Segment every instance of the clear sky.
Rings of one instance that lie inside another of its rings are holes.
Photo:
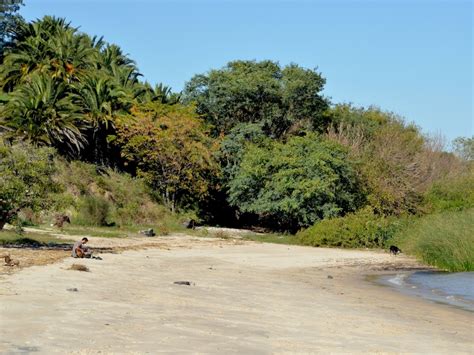
[[[162,0],[26,0],[21,13],[28,21],[48,14],[64,17],[87,33],[103,36],[107,41],[120,45],[136,62],[145,79],[152,83],[162,82],[179,91],[194,74],[221,67],[233,59],[270,59],[285,64],[292,62],[311,68],[317,67],[328,81],[324,93],[334,102],[351,102],[356,105],[377,105],[383,109],[393,111],[418,124],[426,133],[443,133],[448,139],[473,135],[473,3],[469,0],[320,0],[296,0],[292,1],[266,0]]]

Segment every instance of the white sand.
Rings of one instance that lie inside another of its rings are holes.
[[[29,268],[12,275],[5,275],[0,278],[0,352],[83,353],[231,353],[259,354],[268,353],[400,353],[474,353],[473,336],[474,319],[472,313],[410,297],[366,281],[364,275],[379,268],[416,265],[406,257],[394,257],[382,252],[323,249],[181,237],[159,238],[161,249],[129,251],[119,254],[102,254],[103,260],[79,260],[90,268],[90,273],[66,270],[76,259],[67,259],[60,263]],[[104,239],[91,238],[90,247],[103,245]],[[176,286],[173,281],[193,281],[193,286]],[[66,291],[77,287],[78,292]]]

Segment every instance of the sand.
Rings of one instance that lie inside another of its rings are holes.
[[[0,352],[9,353],[21,352],[94,354],[99,353],[239,353],[252,354],[285,353],[474,353],[473,336],[474,318],[472,313],[401,294],[389,288],[376,285],[366,280],[367,275],[395,269],[420,267],[415,261],[403,256],[395,257],[383,252],[313,248],[180,236],[152,238],[138,238],[134,241],[118,240],[107,238],[90,238],[91,247],[111,246],[120,242],[138,250],[101,254],[102,260],[79,260],[70,258],[48,265],[28,267],[13,274],[0,276]],[[84,272],[67,269],[74,263],[85,264],[91,272]],[[191,281],[191,286],[175,285],[174,281]],[[139,250],[140,244],[149,248]]]

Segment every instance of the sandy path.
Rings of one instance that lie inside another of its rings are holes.
[[[415,262],[403,257],[392,257],[385,253],[300,247],[179,237],[161,239],[162,246],[158,249],[129,251],[119,254],[103,254],[103,260],[82,260],[91,269],[89,273],[67,270],[77,260],[67,259],[60,263],[33,267],[0,278],[0,352],[79,353],[238,353],[326,353],[330,352],[419,353],[473,353],[473,317],[471,313],[409,297],[364,281],[364,275],[377,268],[414,266]],[[173,285],[173,281],[188,280],[194,282],[194,286]],[[77,288],[78,292],[70,292],[68,288]]]

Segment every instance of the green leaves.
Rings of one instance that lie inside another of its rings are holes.
[[[159,103],[145,104],[132,109],[133,115],[123,116],[117,123],[118,132],[116,142],[120,146],[122,157],[127,161],[138,168],[138,173],[161,198],[164,203],[174,212],[179,205],[188,205],[206,196],[213,177],[218,171],[213,154],[216,149],[207,133],[206,127],[194,112],[193,108],[180,105],[164,105]]]
[[[30,81],[21,86],[11,94],[4,110],[6,119],[3,125],[9,129],[7,136],[20,138],[37,146],[47,146],[66,147],[71,154],[77,154],[84,147],[85,139],[80,127],[79,119],[81,118],[79,108],[73,104],[71,95],[66,91],[66,85],[62,82],[58,83],[48,75],[39,73],[31,76]]]
[[[0,86],[7,94],[5,108],[1,110],[3,114],[1,125],[9,130],[8,137],[12,139],[26,140],[37,146],[49,145],[55,147],[59,153],[71,157],[112,165],[117,164],[113,159],[117,155],[110,151],[108,136],[114,134],[114,120],[116,115],[129,112],[133,102],[143,89],[138,80],[139,74],[133,61],[123,54],[118,46],[106,44],[102,39],[92,38],[72,27],[63,19],[47,16],[40,20],[20,24],[13,33],[12,44],[7,52],[0,69]]]
[[[256,213],[266,218],[270,218],[283,229],[295,230],[312,224],[319,219],[337,216],[345,212],[354,210],[358,206],[357,183],[354,171],[350,164],[346,162],[347,155],[344,149],[336,144],[324,140],[313,134],[302,137],[292,137],[286,144],[273,141],[264,146],[250,145],[245,154],[235,177],[229,184],[229,200],[231,204],[237,206],[244,212]]]
[[[15,219],[18,212],[21,208],[28,207],[34,210],[46,208],[50,203],[48,197],[48,193],[55,191],[56,186],[52,178],[55,168],[52,159],[53,150],[49,148],[34,148],[27,145],[23,145],[8,147],[0,144],[0,229],[2,229],[4,224]]]
[[[318,247],[325,246],[332,247],[355,248],[381,248],[386,247],[387,242],[392,239],[399,230],[403,227],[403,223],[392,218],[375,215],[371,207],[358,210],[356,213],[350,213],[343,217],[329,218],[318,222],[313,226],[305,230],[299,232],[296,236],[301,244]]]
[[[280,137],[293,128],[297,130],[308,128],[322,129],[324,125],[322,113],[327,108],[327,101],[319,94],[323,88],[325,81],[317,71],[305,69],[293,64],[282,69],[279,64],[271,61],[236,61],[228,63],[223,69],[212,70],[206,75],[195,75],[186,85],[183,98],[185,102],[196,102],[198,113],[203,114],[208,122],[214,125],[217,133],[222,132],[228,132],[239,123],[261,123],[266,134],[272,137]]]

